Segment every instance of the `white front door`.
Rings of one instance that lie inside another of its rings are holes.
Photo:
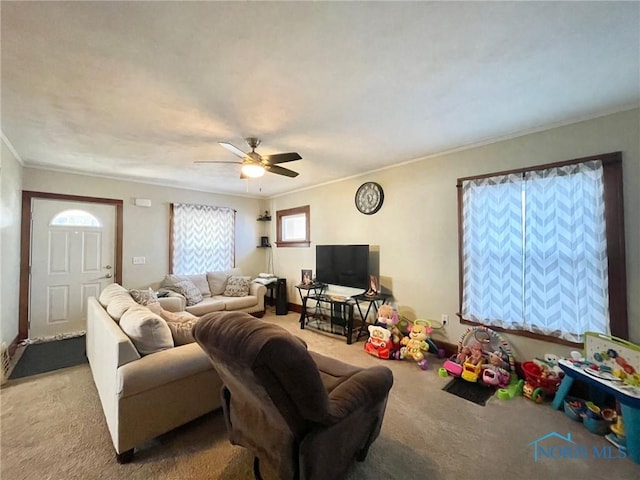
[[[97,297],[106,285],[113,282],[115,251],[115,207],[111,205],[33,198],[32,205],[31,269],[29,304],[29,339],[47,337],[86,330],[86,311],[87,299],[91,296]]]

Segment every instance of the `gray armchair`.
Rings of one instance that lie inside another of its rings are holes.
[[[194,327],[194,337],[209,355],[224,384],[221,391],[224,415],[231,443],[249,449],[254,456],[254,472],[259,479],[259,460],[267,462],[276,470],[279,479],[311,479],[326,480],[343,478],[354,460],[363,461],[371,444],[379,434],[393,377],[391,371],[385,367],[358,368],[307,350],[304,342],[277,325],[266,323],[242,312],[216,312],[203,316]]]

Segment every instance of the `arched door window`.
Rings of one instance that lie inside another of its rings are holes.
[[[50,225],[53,226],[66,226],[89,227],[100,227],[102,226],[97,218],[93,215],[85,211],[76,209],[70,209],[59,213],[51,220]]]

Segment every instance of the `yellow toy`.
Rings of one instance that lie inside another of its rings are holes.
[[[431,330],[430,326],[422,323],[416,323],[419,321],[415,321],[409,328],[408,336],[402,338],[401,345],[402,343],[401,354],[402,358],[408,357],[411,358],[420,364],[420,363],[424,361],[424,352],[428,351],[429,345],[427,342],[428,336]]]

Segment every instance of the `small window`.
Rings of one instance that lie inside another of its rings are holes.
[[[310,209],[308,205],[306,206],[277,211],[276,213],[277,221],[277,238],[276,245],[279,247],[310,247]]]
[[[101,225],[97,218],[88,212],[81,210],[66,210],[56,215],[49,224],[52,226],[66,226],[89,227],[101,227]]]

